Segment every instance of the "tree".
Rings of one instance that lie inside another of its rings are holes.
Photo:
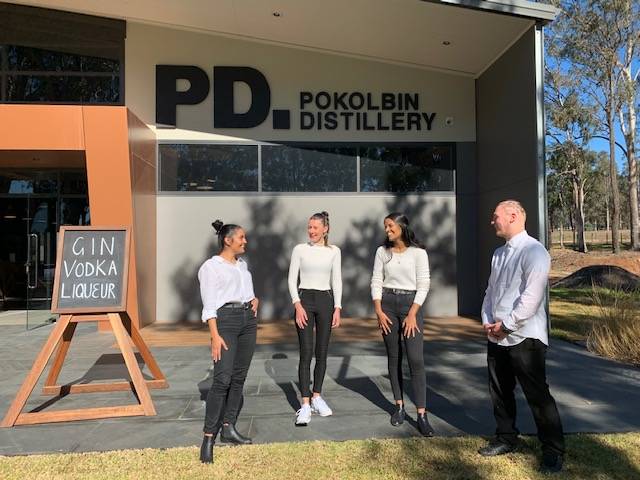
[[[572,199],[573,224],[575,228],[577,249],[581,252],[587,252],[585,236],[585,217],[584,206],[586,193],[585,189],[589,174],[592,169],[593,155],[587,155],[588,144],[595,130],[596,111],[581,94],[581,82],[569,71],[570,65],[562,59],[566,23],[559,22],[549,33],[547,40],[548,61],[546,67],[545,97],[547,120],[547,138],[551,140],[549,147],[548,168],[552,177],[547,187],[562,188],[563,184],[561,177],[567,178],[571,186],[570,196],[560,191],[551,192],[563,203],[567,197]]]
[[[623,2],[623,8],[625,47],[619,59],[619,66],[621,73],[620,98],[619,109],[620,125],[625,139],[628,174],[628,195],[629,219],[631,234],[631,246],[633,250],[640,250],[640,221],[638,207],[638,178],[636,154],[637,121],[636,106],[640,101],[638,83],[640,72],[640,65],[633,74],[633,61],[640,61],[638,53],[640,45],[640,2],[639,1]]]
[[[575,76],[582,85],[584,94],[589,96],[594,105],[598,107],[598,114],[601,132],[609,141],[609,178],[611,193],[611,214],[612,244],[614,253],[618,253],[620,249],[619,227],[620,223],[620,203],[617,166],[615,160],[615,143],[616,118],[619,112],[625,84],[621,66],[625,63],[619,59],[626,50],[630,35],[634,35],[635,20],[629,12],[638,9],[634,6],[635,0],[560,0],[555,2],[563,11],[561,22],[563,38],[561,57],[572,63]]]

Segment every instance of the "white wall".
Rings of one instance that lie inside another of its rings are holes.
[[[155,65],[160,64],[191,65],[203,68],[212,80],[214,66],[249,66],[257,69],[265,75],[271,87],[271,109],[292,109],[292,130],[272,130],[271,115],[261,126],[251,129],[230,129],[213,131],[213,96],[211,92],[205,101],[197,105],[179,106],[177,113],[177,129],[158,131],[158,139],[220,139],[226,136],[258,140],[345,141],[475,141],[474,80],[470,78],[358,59],[223,37],[127,22],[125,81],[126,105],[149,125],[155,125]],[[383,92],[420,93],[420,111],[437,112],[432,130],[428,132],[370,131],[302,131],[298,128],[299,94],[300,90],[319,91],[358,91],[379,94]],[[248,88],[238,88],[238,111],[249,106]],[[455,119],[453,125],[444,125],[447,117]]]
[[[375,250],[384,237],[382,222],[385,215],[394,210],[406,211],[416,231],[426,245],[430,261],[432,279],[431,290],[427,298],[427,314],[439,316],[457,316],[455,232],[455,195],[422,195],[397,197],[392,195],[360,196],[355,194],[306,196],[276,195],[268,197],[222,196],[158,196],[158,295],[157,322],[195,321],[199,318],[201,306],[196,275],[200,264],[209,257],[217,253],[217,245],[211,223],[217,218],[244,226],[248,235],[247,259],[254,276],[255,291],[262,299],[262,313],[265,318],[288,316],[290,312],[290,298],[287,290],[286,279],[291,250],[295,244],[306,241],[306,219],[315,212],[325,210],[329,212],[331,225],[330,241],[341,248],[343,257],[344,316],[373,315],[369,285]]]

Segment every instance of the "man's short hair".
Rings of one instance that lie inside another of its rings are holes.
[[[510,199],[506,199],[508,200],[501,201],[498,205],[510,210],[514,210],[522,215],[525,220],[526,218],[526,211],[520,202],[516,200]]]

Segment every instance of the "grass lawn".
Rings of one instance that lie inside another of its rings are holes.
[[[594,320],[598,320],[603,314],[594,301],[592,288],[579,289],[551,288],[550,293],[551,336],[570,341],[585,341]],[[603,305],[611,305],[614,301],[615,292],[606,289],[597,289]],[[640,308],[640,298],[633,302]],[[633,296],[638,294],[629,293]]]
[[[550,307],[551,325],[550,336],[569,341],[585,341],[592,324],[593,320],[597,318],[600,313],[598,307],[594,305],[591,289],[578,289],[552,288],[550,291]]]
[[[0,479],[50,479],[54,478],[111,479],[123,478],[150,479],[259,479],[295,480],[308,478],[317,479],[501,479],[516,479],[520,480],[549,478],[536,472],[539,459],[538,441],[527,437],[518,451],[508,455],[489,459],[480,457],[475,451],[486,442],[478,437],[387,440],[366,440],[339,442],[305,442],[216,448],[216,463],[207,466],[199,464],[197,447],[160,450],[132,450],[102,453],[39,455],[16,457],[0,457]],[[567,453],[564,473],[552,478],[575,479],[640,479],[640,433],[604,435],[571,435],[567,437]]]

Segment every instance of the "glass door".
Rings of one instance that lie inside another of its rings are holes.
[[[28,216],[26,220],[26,236],[25,240],[27,255],[26,261],[24,265],[26,278],[26,324],[28,329],[55,321],[56,316],[50,313],[56,257],[57,233],[57,198],[43,198],[28,196],[27,201]]]

